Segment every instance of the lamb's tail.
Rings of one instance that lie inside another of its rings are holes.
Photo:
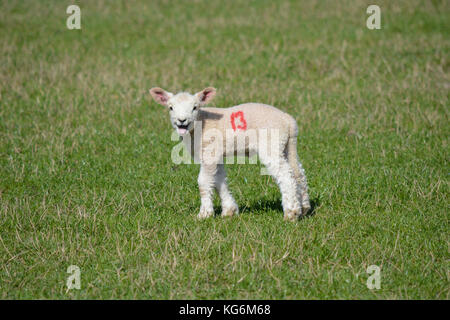
[[[289,164],[292,170],[297,181],[297,194],[301,203],[302,209],[302,214],[305,215],[310,208],[310,203],[309,199],[307,181],[304,169],[298,159],[297,150],[297,142],[298,128],[295,120],[293,118],[289,127],[289,138],[287,144],[287,155]]]

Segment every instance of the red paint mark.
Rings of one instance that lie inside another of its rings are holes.
[[[242,111],[238,111],[231,114],[231,124],[234,131],[236,131],[236,129],[246,130],[247,126],[246,119],[245,121],[244,115]],[[238,124],[236,127],[235,119],[238,118],[239,120]]]

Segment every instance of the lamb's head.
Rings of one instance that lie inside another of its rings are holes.
[[[172,126],[176,129],[179,135],[185,135],[193,129],[194,123],[197,119],[199,114],[199,109],[212,100],[216,93],[216,89],[209,87],[193,95],[186,92],[181,92],[177,94],[173,94],[157,87],[150,89],[150,93],[155,101],[160,104],[167,107],[169,109]]]

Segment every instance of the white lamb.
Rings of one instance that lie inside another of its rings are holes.
[[[289,115],[272,106],[256,103],[247,103],[228,108],[208,108],[204,106],[212,100],[216,93],[214,88],[209,87],[193,95],[185,92],[181,92],[175,95],[157,87],[150,89],[150,93],[156,102],[167,107],[170,111],[171,123],[183,140],[194,158],[200,159],[200,172],[198,178],[198,182],[201,199],[201,206],[198,218],[206,218],[214,215],[213,202],[213,190],[216,189],[221,199],[222,207],[222,216],[232,216],[240,211],[228,188],[223,160],[227,156],[232,156],[236,153],[242,155],[256,152],[260,160],[264,164],[279,186],[282,197],[282,203],[285,219],[294,220],[307,213],[310,208],[310,204],[305,173],[298,159],[296,146],[298,129],[295,119]],[[200,143],[194,143],[194,137],[200,137]],[[210,157],[204,157],[207,150]],[[249,137],[256,137],[257,142]],[[245,141],[237,144],[236,141]]]

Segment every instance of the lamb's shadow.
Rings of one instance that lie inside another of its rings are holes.
[[[262,199],[252,203],[248,206],[242,207],[241,213],[246,214],[253,214],[257,211],[260,215],[260,212],[263,211],[271,210],[283,212],[282,204],[280,199],[274,200]],[[310,200],[311,208],[306,215],[301,217],[301,219],[314,216],[316,214],[316,210],[320,205],[320,197],[316,197]]]

